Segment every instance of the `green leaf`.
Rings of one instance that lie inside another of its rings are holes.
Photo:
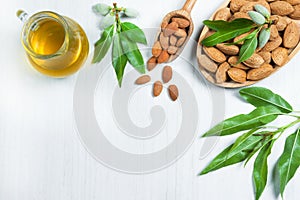
[[[278,161],[278,166],[280,181],[280,188],[281,196],[283,196],[284,191],[287,184],[295,174],[296,171],[300,165],[300,129],[298,129],[295,133],[290,135],[286,140],[284,150]]]
[[[217,30],[217,32],[203,40],[202,43],[205,46],[214,46],[217,44],[227,41],[236,37],[251,30],[254,26],[252,25],[254,24],[251,20],[245,19],[236,19],[235,21],[229,22],[219,20],[217,21],[212,21],[208,20],[204,21],[204,24],[208,26],[210,28],[214,30]]]
[[[224,31],[233,30],[241,28],[246,28],[251,27],[252,29],[254,24],[252,20],[241,18],[239,18],[229,22],[221,20],[207,20],[203,21],[204,25],[205,25],[209,28],[213,30],[220,31]]]
[[[241,89],[239,93],[245,100],[256,107],[265,106],[270,105],[275,107],[282,111],[284,113],[289,113],[293,111],[292,107],[287,101],[277,94],[273,93],[271,90],[261,87],[253,87],[249,88]]]
[[[213,161],[199,174],[202,175],[211,172],[224,167],[238,163],[246,159],[256,146],[264,137],[264,136],[247,135],[250,133],[246,133],[247,137],[246,138],[242,143],[238,140],[233,144],[228,147],[213,159]],[[241,136],[244,137],[245,135]]]
[[[259,31],[259,29],[257,29],[255,30],[241,39],[235,42],[226,44],[227,45],[233,45],[240,44],[240,43],[245,41],[246,39],[250,39],[256,36],[257,36],[257,34]]]
[[[255,37],[254,37],[250,39],[245,40],[245,41],[240,50],[239,56],[239,60],[238,63],[239,63],[243,62],[251,57],[255,51],[257,47],[258,43],[258,40],[256,35]]]
[[[147,43],[147,41],[144,32],[137,26],[136,25],[129,22],[123,22],[125,23],[121,23],[121,25],[122,33],[126,34],[127,38],[128,38],[133,42],[141,43],[146,45]]]
[[[265,188],[267,182],[268,170],[268,165],[267,161],[269,154],[270,156],[271,150],[275,140],[271,140],[273,141],[269,141],[260,151],[256,159],[255,159],[253,171],[253,177],[255,186],[256,196],[256,200],[258,200],[260,197]]]
[[[255,109],[255,110],[248,114],[243,114],[227,119],[222,122],[218,124],[203,135],[203,137],[212,136],[221,136],[228,135],[242,131],[251,129],[256,128],[269,123],[273,121],[277,118],[278,115],[282,114],[282,112],[276,108],[272,106],[267,106],[265,107],[260,107]]]
[[[123,51],[126,55],[127,58],[129,62],[137,71],[141,73],[145,73],[145,66],[143,58],[140,52],[136,43],[129,40],[124,34],[120,34],[120,38]]]
[[[120,40],[120,36],[119,33],[115,35],[113,43],[112,56],[112,63],[115,70],[119,85],[121,88],[122,80],[123,76],[125,67],[127,63],[127,58],[125,54],[123,52]]]
[[[96,63],[101,61],[104,57],[108,51],[111,45],[114,32],[114,25],[110,25],[112,26],[107,27],[103,32],[101,37],[95,44],[94,56],[93,57],[92,63]]]
[[[208,47],[217,45],[218,44],[227,41],[236,37],[251,30],[251,28],[242,28],[244,29],[231,30],[226,32],[220,31],[217,32],[203,40],[202,43],[204,46],[208,46]]]
[[[237,138],[231,150],[232,151],[238,146],[245,141],[250,137],[258,130],[259,130],[259,128],[256,128],[252,129],[249,131],[243,134],[239,137]]]
[[[245,167],[249,161],[257,152],[271,141],[273,137],[273,135],[271,135],[270,131],[262,131],[264,132],[255,133],[255,135],[264,135],[265,137],[254,149],[248,156],[244,164]]]

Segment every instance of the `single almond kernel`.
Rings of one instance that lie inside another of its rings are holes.
[[[156,81],[153,86],[153,93],[154,97],[156,97],[160,95],[163,89],[163,86],[161,82],[160,81]]]
[[[216,63],[211,60],[208,56],[204,55],[200,55],[199,54],[198,59],[199,66],[203,68],[209,72],[215,73],[216,72],[218,67]]]
[[[154,69],[157,65],[157,58],[153,56],[153,57],[150,58],[147,62],[147,70],[150,71]]]
[[[163,69],[162,75],[162,79],[164,83],[168,83],[172,78],[173,74],[172,68],[169,66],[165,66]]]
[[[226,62],[223,63],[219,66],[217,71],[216,74],[216,82],[220,84],[220,83],[224,83],[227,79],[227,71],[231,68],[229,64]]]
[[[229,8],[220,8],[222,9],[218,10],[214,17],[214,20],[219,20],[228,21],[231,17],[231,13]]]
[[[171,37],[170,35],[170,41],[169,41],[171,46],[175,46],[177,42],[177,36],[176,38],[173,34]]]
[[[250,68],[246,66],[242,63],[238,63],[239,57],[237,56],[231,56],[230,58],[229,56],[228,62],[232,67],[241,69],[246,70],[247,70]]]
[[[276,65],[277,64],[278,66],[282,66],[288,61],[289,55],[288,56],[288,51],[287,49],[282,47],[279,47],[273,51],[272,52],[272,59]]]
[[[180,37],[184,37],[184,39],[187,35],[186,31],[183,29],[179,29],[173,34],[176,36],[182,38]]]
[[[227,72],[230,78],[234,81],[238,83],[242,83],[246,82],[247,73],[244,70],[236,68],[232,68],[227,71]]]
[[[261,68],[253,69],[249,70],[247,74],[247,79],[250,80],[257,81],[267,77],[274,71],[273,67],[269,64],[265,64],[260,67]]]
[[[216,46],[219,50],[228,55],[237,55],[239,52],[239,47],[235,45],[227,45],[223,43],[219,43],[221,44],[217,44]]]
[[[165,37],[163,33],[160,33],[160,37],[159,38],[160,44],[163,50],[164,48],[164,50],[168,49],[169,45],[169,37]]]
[[[178,47],[174,46],[169,46],[168,51],[169,54],[172,55],[176,54],[177,50],[178,52]]]
[[[270,63],[271,61],[271,53],[269,52],[261,51],[257,53],[259,55],[264,59],[265,63]]]
[[[148,75],[144,75],[140,77],[135,81],[135,84],[140,85],[147,83],[151,80],[151,77]]]
[[[186,38],[183,37],[179,39],[178,40],[176,44],[177,47],[181,47],[184,43],[186,39]]]
[[[272,15],[278,15],[283,16],[288,15],[294,12],[295,9],[294,9],[292,5],[285,1],[276,1],[271,3],[270,2],[271,12],[272,10]]]
[[[288,24],[285,30],[283,38],[283,43],[284,47],[288,48],[292,48],[296,47],[299,41],[300,34],[299,31],[297,24],[294,22],[290,22],[292,23]]]
[[[179,95],[178,89],[176,85],[170,85],[168,88],[170,98],[174,101],[176,101]]]
[[[163,63],[168,61],[170,56],[166,50],[163,50],[159,57],[158,56],[157,63]]]
[[[159,57],[160,53],[161,55],[162,49],[162,48],[159,41],[156,41],[153,46],[152,51],[152,55],[155,57]]]
[[[164,30],[164,32],[163,32],[165,37],[168,37],[174,33],[178,30],[178,24],[175,22],[170,22],[172,23],[168,24]]]
[[[176,22],[177,23],[179,28],[185,28],[189,26],[190,24],[190,22],[186,19],[174,17],[173,19],[172,17],[172,22]]]
[[[226,57],[221,51],[214,47],[208,47],[204,46],[203,49],[207,56],[211,58],[214,61],[218,63],[222,63],[226,61]]]

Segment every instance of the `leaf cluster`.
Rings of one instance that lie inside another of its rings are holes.
[[[146,45],[147,41],[144,33],[139,27],[132,23],[128,22],[121,22],[120,19],[119,12],[123,11],[123,9],[118,9],[114,3],[115,9],[112,9],[112,11],[115,16],[115,22],[109,26],[104,29],[100,38],[94,45],[95,48],[92,63],[99,63],[105,56],[109,50],[112,45],[112,64],[114,68],[119,85],[121,87],[125,68],[128,62],[129,63],[140,73],[145,73],[145,65],[143,57],[138,47],[138,43]]]
[[[200,174],[201,175],[217,170],[221,168],[241,162],[247,163],[252,157],[256,156],[253,168],[253,180],[255,187],[255,198],[259,199],[264,190],[267,183],[268,175],[268,158],[271,152],[275,142],[288,128],[300,123],[300,116],[294,115],[294,111],[291,105],[282,97],[268,89],[260,87],[252,87],[250,88],[242,89],[239,93],[241,97],[251,104],[256,107],[253,111],[248,114],[243,114],[232,117],[223,121],[215,126],[204,134],[203,137],[231,135],[235,133],[243,132],[243,134],[236,139],[235,142],[226,148],[214,158],[211,162]],[[286,186],[295,174],[300,164],[300,127],[296,132],[290,135],[286,138],[285,145],[283,152],[279,158],[277,165],[274,169],[279,176],[280,184],[279,186],[282,197]],[[282,127],[270,128],[268,125],[280,116],[291,116],[296,118],[296,120]]]
[[[204,39],[201,43],[205,46],[214,46],[220,43],[227,42],[227,45],[242,44],[239,54],[239,59],[237,64],[245,61],[251,57],[254,53],[257,47],[263,48],[269,39],[270,37],[270,28],[264,28],[265,23],[269,26],[273,23],[269,19],[270,14],[266,8],[259,4],[255,4],[255,8],[257,11],[252,11],[248,12],[249,17],[250,15],[251,20],[249,19],[239,18],[232,21],[216,20],[207,20],[203,21],[204,25],[205,25],[212,30],[216,31],[215,33],[208,37]],[[238,41],[233,43],[229,41],[243,34],[248,32],[250,33]]]

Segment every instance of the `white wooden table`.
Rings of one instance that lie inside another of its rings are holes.
[[[93,43],[99,38],[99,31],[96,26],[98,21],[97,17],[91,12],[91,8],[97,1],[87,0],[43,1],[31,0],[23,1],[11,0],[1,4],[0,21],[0,68],[0,200],[156,200],[185,200],[254,199],[252,181],[252,161],[244,168],[240,164],[200,177],[196,176],[208,163],[211,159],[237,136],[220,139],[210,153],[205,156],[200,156],[205,140],[198,138],[211,126],[212,110],[218,106],[225,111],[224,118],[249,111],[253,108],[241,101],[237,96],[238,90],[226,90],[206,86],[197,70],[180,60],[173,63],[174,70],[184,77],[193,90],[198,104],[198,123],[194,141],[181,158],[171,165],[155,172],[137,175],[119,172],[98,162],[87,150],[79,136],[74,118],[73,96],[79,74],[63,79],[48,78],[34,71],[27,62],[25,54],[20,42],[21,23],[14,13],[21,8],[31,14],[43,10],[51,10],[75,19],[86,30],[93,51]],[[178,104],[170,104],[167,94],[158,99],[153,99],[150,94],[150,87],[138,92],[129,105],[129,116],[139,127],[151,123],[149,114],[152,104],[160,104],[166,107],[166,114],[171,114],[166,123],[164,135],[151,138],[147,141],[128,139],[126,135],[115,132],[116,126],[108,116],[111,110],[104,106],[111,102],[111,89],[116,85],[113,71],[109,69],[99,83],[95,96],[95,113],[108,139],[117,147],[133,153],[147,153],[159,150],[168,145],[176,136],[180,115]],[[276,74],[256,85],[269,88],[289,100],[299,111],[300,78],[299,54],[287,65]],[[139,18],[132,21],[144,29],[158,27],[163,16],[170,11],[180,8],[184,2],[169,0],[147,0],[143,1],[133,0],[119,0],[118,4],[138,9],[141,14]],[[198,0],[192,13],[195,26],[193,38],[196,42],[202,24],[221,3],[217,0]],[[299,199],[300,173],[288,184],[285,195],[288,200]],[[270,165],[274,164],[282,151],[285,140],[281,140],[274,149],[270,161]],[[195,58],[196,50],[194,45],[184,51],[185,58],[197,67]],[[219,102],[223,105],[212,105],[210,91],[223,93],[225,101]],[[272,181],[267,186],[261,199],[277,199],[274,194]],[[127,66],[127,74],[133,69]],[[114,1],[102,1],[109,4]],[[87,62],[90,63],[91,56]]]

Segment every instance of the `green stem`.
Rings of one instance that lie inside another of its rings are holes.
[[[275,140],[279,139],[286,130],[290,128],[299,123],[300,123],[300,119],[298,117],[298,119],[282,127],[278,129],[279,130],[275,132],[275,135],[279,133],[280,133],[279,135]]]

